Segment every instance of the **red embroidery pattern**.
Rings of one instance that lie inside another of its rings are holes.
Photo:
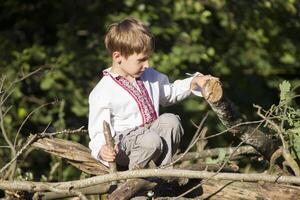
[[[135,100],[138,105],[140,111],[142,116],[143,123],[142,125],[151,123],[157,119],[157,115],[152,102],[146,89],[144,85],[143,81],[138,78],[136,80],[139,90],[131,83],[126,79],[122,76],[114,77],[106,71],[103,72],[104,75],[108,75],[115,81],[131,95]]]

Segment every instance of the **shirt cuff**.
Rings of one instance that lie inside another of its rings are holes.
[[[109,166],[108,162],[103,160],[98,156],[101,148],[104,143],[104,137],[103,139],[102,135],[98,134],[89,142],[89,149],[90,147],[92,157],[97,160],[104,164],[104,165]]]
[[[195,88],[197,89],[191,90],[192,94],[197,95],[195,96],[203,97],[202,92],[202,88],[200,87]],[[199,76],[203,76],[203,74],[199,72],[196,72],[192,74],[188,73],[185,74],[192,77],[188,78],[189,79],[191,79],[190,82],[191,84],[191,82],[194,77]]]

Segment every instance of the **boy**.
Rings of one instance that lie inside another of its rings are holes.
[[[89,135],[91,140],[89,144],[93,157],[106,164],[115,160],[118,165],[127,166],[131,169],[137,167],[146,167],[148,163],[152,160],[158,165],[164,165],[170,163],[173,155],[176,151],[183,133],[179,116],[172,114],[165,114],[159,115],[159,105],[165,106],[170,105],[182,100],[191,95],[193,89],[201,89],[206,81],[214,77],[197,73],[192,77],[182,80],[178,80],[171,84],[166,76],[149,67],[148,59],[154,47],[152,35],[146,26],[141,22],[133,18],[126,18],[118,23],[112,24],[108,29],[105,39],[105,45],[112,57],[112,66],[103,71],[103,77],[90,94],[89,99]],[[106,145],[103,133],[103,120],[109,123],[116,146],[114,150]]]

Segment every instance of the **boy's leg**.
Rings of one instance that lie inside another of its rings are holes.
[[[179,116],[174,114],[169,113],[165,113],[165,114],[160,115],[158,119],[151,125],[150,130],[152,130],[158,134],[162,138],[163,142],[163,151],[161,155],[161,156],[157,162],[158,165],[164,165],[169,163],[172,161],[172,157],[176,152],[178,148],[182,136],[183,136],[184,132],[182,127],[181,124]]]
[[[141,167],[145,167],[151,160],[156,161],[160,156],[162,152],[163,147],[163,143],[161,138],[158,134],[153,131],[143,127],[136,128],[138,129],[116,134],[115,139],[116,143],[119,143],[120,150],[119,151],[116,158],[117,164],[124,166],[128,165],[130,170],[137,166]]]

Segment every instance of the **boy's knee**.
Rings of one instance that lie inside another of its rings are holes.
[[[160,121],[160,123],[165,123],[170,125],[171,126],[176,128],[181,127],[181,123],[180,118],[179,116],[171,113],[165,113],[161,115],[159,119]]]
[[[154,132],[148,132],[148,133],[143,139],[143,147],[150,150],[150,151],[157,152],[161,152],[163,148],[163,144],[162,140],[160,136]]]

